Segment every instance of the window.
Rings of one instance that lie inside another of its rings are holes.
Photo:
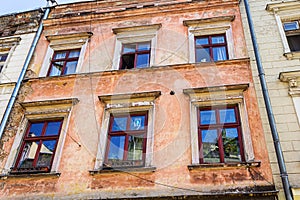
[[[287,39],[289,46],[289,47],[292,52],[296,51],[300,51],[300,35],[299,22],[297,21],[293,21],[291,22],[287,22],[283,23],[284,28]]]
[[[203,36],[195,38],[195,46],[196,62],[204,62],[217,61],[226,60],[228,59],[227,52],[227,47],[225,33],[221,35]]]
[[[123,46],[120,64],[120,69],[143,68],[148,67],[149,67],[150,61],[150,50],[151,52],[150,46],[150,42],[146,42],[142,43],[138,43],[128,44],[124,44]]]
[[[111,114],[110,119],[106,157],[105,161],[104,166],[119,167],[141,167],[145,165],[145,159],[147,136],[147,113],[143,113],[119,114]]]
[[[8,56],[8,53],[4,53],[6,54],[0,54],[0,73],[1,73],[5,63]]]
[[[189,57],[189,62],[192,63],[219,61],[233,59],[240,55],[234,55],[234,42],[232,34],[232,24],[236,16],[221,16],[223,17],[203,18],[204,19],[187,20],[183,21],[184,25],[188,27],[189,49],[190,54]]]
[[[132,27],[128,27],[114,28],[113,32],[116,36],[116,43],[114,53],[113,66],[112,64],[113,69],[117,70],[121,69],[144,68],[150,67],[154,65],[155,59],[155,54],[157,37],[157,33],[161,26],[161,24],[155,24],[153,25],[138,26]]]
[[[29,172],[27,173],[42,172],[50,172],[57,145],[62,125],[62,120],[56,120],[54,121],[49,121],[29,122],[29,124],[21,145],[15,165],[10,173],[24,173]]]
[[[241,124],[237,105],[227,105],[229,106],[209,107],[199,108],[198,113],[198,126],[200,159],[200,163],[221,163],[240,162],[245,161],[243,151],[243,145],[241,133]]]
[[[58,51],[54,52],[54,53],[50,66],[48,74],[48,76],[57,76],[70,74],[74,74],[76,71],[76,69],[80,53],[80,49],[75,49],[77,50],[72,50]]]

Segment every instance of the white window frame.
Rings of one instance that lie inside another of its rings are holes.
[[[300,57],[300,51],[294,52],[293,53],[290,49],[285,31],[283,25],[284,22],[294,21],[300,19],[300,12],[299,14],[300,6],[300,2],[296,0],[291,0],[293,1],[282,2],[282,1],[278,2],[274,2],[268,3],[266,9],[273,12],[278,28],[281,39],[282,42],[284,55],[290,60],[291,59],[299,59]]]
[[[55,153],[52,165],[49,174],[58,173],[59,165],[66,136],[70,118],[69,116],[71,112],[73,106],[79,102],[79,100],[75,98],[70,99],[50,100],[46,101],[28,102],[21,103],[22,107],[25,109],[25,113],[22,119],[16,135],[6,162],[3,170],[2,171],[2,175],[8,175],[12,167],[14,167],[23,139],[25,133],[28,125],[29,121],[42,120],[48,120],[60,118],[63,118],[63,122],[60,134]]]
[[[100,137],[94,169],[97,170],[102,170],[105,159],[106,149],[108,134],[110,115],[116,113],[128,113],[142,111],[148,111],[148,122],[146,151],[145,164],[145,168],[153,167],[153,159],[154,137],[154,125],[155,105],[154,101],[161,95],[161,91],[154,91],[150,92],[139,93],[129,94],[123,94],[111,95],[99,96],[99,100],[105,104],[104,111],[100,133]]]
[[[49,45],[39,74],[39,77],[46,77],[48,73],[51,62],[53,56],[55,51],[65,50],[80,49],[80,53],[76,69],[75,74],[80,72],[82,68],[84,57],[87,47],[89,40],[89,39],[93,34],[89,32],[85,32],[81,33],[68,34],[60,35],[52,35],[46,36],[47,40],[49,41]]]
[[[195,63],[196,61],[195,48],[195,37],[200,36],[206,36],[220,34],[225,34],[227,43],[228,59],[228,60],[233,59],[235,58],[234,51],[234,42],[232,34],[232,27],[231,23],[235,18],[235,16],[226,16],[222,17],[218,17],[201,19],[191,20],[187,20],[183,21],[184,25],[188,27],[189,50],[189,63]]]
[[[248,88],[248,84],[243,84],[239,85],[233,85],[219,86],[207,88],[200,88],[184,89],[183,92],[189,96],[190,100],[190,111],[191,141],[192,161],[192,165],[200,165],[199,144],[198,137],[197,112],[199,107],[227,105],[231,105],[235,104],[238,105],[241,123],[243,143],[245,158],[246,162],[255,161],[250,130],[248,120],[248,116],[244,97],[243,92]]]
[[[157,33],[161,26],[161,24],[156,24],[152,25],[140,26],[133,27],[113,28],[113,32],[116,36],[116,41],[114,53],[114,57],[112,65],[112,69],[115,70],[119,70],[120,65],[120,61],[122,53],[122,48],[123,44],[127,44],[143,42],[150,42],[151,49],[150,54],[150,60],[149,67],[151,67],[155,65],[155,54],[157,43]]]

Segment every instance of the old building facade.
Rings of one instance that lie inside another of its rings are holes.
[[[296,0],[275,1],[257,0],[250,0],[249,2],[261,57],[266,79],[271,102],[284,157],[292,192],[295,199],[300,199],[300,194],[299,190],[300,186],[300,154],[299,150],[300,140],[300,129],[299,124],[300,120],[299,99],[299,73],[300,31],[299,27],[300,11],[300,2]],[[252,46],[252,42],[249,34],[249,30],[243,6],[241,6],[242,16],[245,21],[244,26],[246,32],[247,44],[249,51],[255,86],[257,93],[260,110],[261,114],[273,173],[276,187],[280,190],[280,199],[285,199],[282,189],[280,174],[279,170],[272,137],[262,96],[261,89]]]
[[[42,14],[42,10],[33,10],[24,12],[5,15],[0,16],[0,82],[0,118],[1,120],[7,106],[13,90],[18,79],[26,58],[32,42],[36,32],[39,25]]]
[[[96,1],[59,5],[52,8],[48,19],[43,20],[44,30],[38,44],[3,136],[0,163],[1,172],[0,189],[0,198],[59,199],[167,199],[173,198],[200,199],[274,199],[277,194],[273,184],[273,179],[267,152],[247,50],[238,0],[191,1],[187,0],[163,1],[150,1],[115,0],[111,1]]]

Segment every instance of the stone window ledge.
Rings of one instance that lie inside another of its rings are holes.
[[[156,171],[156,167],[130,167],[114,168],[107,167],[100,169],[91,170],[88,172],[92,175],[99,174],[109,173],[126,172],[130,172],[145,173],[154,172]]]
[[[203,164],[194,164],[188,165],[188,169],[191,170],[204,169],[208,169],[212,168],[216,169],[217,168],[222,169],[239,168],[259,167],[261,166],[261,161],[253,161],[249,162],[233,163],[221,163]]]
[[[284,54],[285,57],[289,60],[296,59],[300,59],[300,51],[297,51],[293,52],[289,52]]]
[[[61,173],[57,172],[51,172],[49,173],[25,173],[9,174],[2,174],[0,175],[0,179],[3,180],[10,178],[26,178],[43,177],[60,177]]]

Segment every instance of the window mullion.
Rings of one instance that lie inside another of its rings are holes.
[[[37,166],[36,167],[37,163],[37,162],[41,148],[43,140],[41,140],[43,139],[39,140],[38,149],[37,147],[36,153],[34,158],[33,167],[36,168]]]

